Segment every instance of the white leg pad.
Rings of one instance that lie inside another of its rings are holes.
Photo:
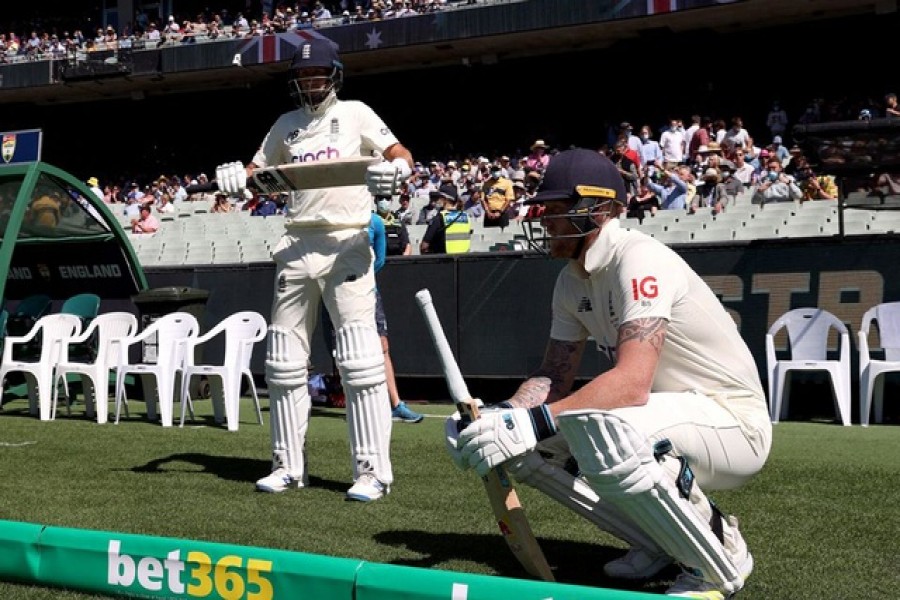
[[[299,351],[300,345],[288,329],[274,325],[269,327],[266,366],[267,382],[270,400],[270,417],[273,460],[273,470],[283,466],[294,478],[307,482],[306,463],[304,452],[305,437],[308,427],[311,409],[311,401],[308,393],[306,359],[298,360],[304,353]]]
[[[627,515],[668,554],[686,566],[700,570],[705,578],[731,594],[743,588],[743,578],[722,544],[712,531],[708,520],[695,509],[695,503],[687,500],[680,495],[673,479],[656,460],[645,438],[628,423],[611,412],[587,410],[560,414],[557,423],[591,488]]]
[[[615,506],[602,500],[593,489],[581,479],[572,475],[564,469],[549,462],[536,452],[530,452],[520,458],[506,463],[508,472],[518,481],[537,489],[589,521],[601,529],[626,542],[632,547],[640,548],[651,554],[664,554],[660,547]]]
[[[380,339],[374,327],[357,322],[351,322],[339,328],[336,333],[336,362],[340,372],[345,393],[354,482],[363,472],[372,472],[384,484],[389,485],[393,482],[392,468],[389,453],[392,424],[391,411],[385,376],[384,359]]]

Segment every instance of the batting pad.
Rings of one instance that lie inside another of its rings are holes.
[[[354,482],[362,472],[373,472],[382,484],[390,485],[393,480],[389,451],[392,425],[390,403],[385,379],[384,358],[380,339],[374,327],[355,322],[351,322],[339,328],[336,333],[336,360],[341,376],[347,402],[347,415]]]
[[[664,554],[656,542],[648,536],[625,515],[613,505],[604,501],[581,479],[573,476],[563,469],[548,462],[538,452],[530,452],[518,459],[514,459],[506,463],[507,470],[516,480],[539,490],[558,502],[594,524],[599,528],[628,543],[632,547],[641,548],[652,554]]]
[[[628,423],[611,412],[591,410],[565,412],[557,418],[557,425],[568,442],[586,480],[599,495],[615,505],[649,536],[668,554],[686,566],[699,569],[705,578],[730,594],[743,588],[743,579],[722,544],[713,533],[707,520],[697,513],[691,502],[681,496],[673,480],[656,460],[645,439]]]
[[[306,482],[307,478],[304,450],[305,438],[308,427],[311,409],[311,400],[308,393],[307,382],[307,370],[305,360],[297,360],[298,353],[290,331],[280,326],[269,326],[266,365],[268,391],[270,400],[270,416],[273,462],[273,470],[283,466],[294,478]]]

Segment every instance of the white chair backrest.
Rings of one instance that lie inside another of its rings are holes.
[[[879,304],[871,308],[864,314],[860,331],[868,336],[873,321],[877,323],[879,342],[885,353],[885,360],[892,361],[900,361],[900,302],[888,302]]]
[[[92,320],[89,329],[96,329],[98,334],[97,343],[97,362],[112,368],[117,364],[118,354],[114,354],[113,344],[116,340],[134,335],[138,328],[138,322],[136,316],[130,312],[120,311],[100,314]]]
[[[40,318],[36,323],[32,331],[41,330],[41,356],[40,361],[53,364],[59,361],[62,340],[68,339],[80,333],[82,323],[80,317],[66,313],[54,313]]]
[[[157,337],[157,348],[158,356],[171,356],[174,360],[174,365],[181,365],[184,359],[184,340],[198,336],[199,330],[199,324],[197,320],[191,313],[176,311],[159,318],[148,326],[147,330],[155,330]]]
[[[841,334],[849,333],[846,326],[834,315],[822,309],[814,308],[799,308],[788,311],[773,324],[768,333],[774,337],[782,328],[786,328],[791,351],[791,359],[796,360],[826,360],[828,349],[828,337],[830,329],[834,328]]]
[[[212,339],[218,335],[224,334],[225,344],[223,364],[242,369],[249,368],[254,344],[265,337],[267,329],[267,322],[262,315],[254,311],[239,311],[224,318],[205,334],[191,341],[195,346]],[[194,357],[192,352],[188,352],[186,358],[187,364],[193,365]]]

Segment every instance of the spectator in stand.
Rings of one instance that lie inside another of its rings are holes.
[[[790,158],[790,152],[782,143],[782,138],[779,134],[773,137],[770,149],[770,154],[781,160],[783,165],[786,165]]]
[[[761,179],[754,195],[754,200],[763,205],[767,203],[798,201],[803,198],[803,192],[797,185],[793,178],[783,172],[782,164],[775,156],[768,157],[766,177]]]
[[[745,149],[745,158],[749,158],[749,163],[753,166],[757,176],[761,176],[765,170],[766,165],[770,154],[768,149],[763,148],[758,151],[756,155],[751,158]]]
[[[712,141],[711,134],[711,129],[712,123],[710,117],[704,115],[700,120],[700,126],[691,137],[688,146],[688,151],[687,155],[689,160],[695,160],[700,148],[707,145]]]
[[[802,161],[805,161],[801,148],[795,145],[790,148],[790,157],[787,162],[787,164],[782,163],[784,167],[784,172],[789,175],[793,175]]]
[[[660,210],[685,210],[688,202],[688,186],[685,178],[690,175],[690,168],[682,165],[672,168],[667,168],[660,172],[660,184],[646,179],[647,186],[659,197]]]
[[[686,156],[690,157],[691,155],[690,150],[694,135],[701,127],[701,116],[695,114],[691,116],[691,124],[685,131]]]
[[[642,173],[648,176],[652,177],[655,171],[662,166],[664,161],[662,151],[658,142],[651,137],[651,129],[649,125],[643,125],[640,131],[640,138],[641,144],[640,148],[641,162],[643,169]]]
[[[503,176],[499,165],[489,165],[489,176],[482,185],[483,196],[482,201],[484,209],[483,227],[498,227],[502,231],[509,225],[508,207],[515,201],[515,195],[511,181]]]
[[[724,139],[727,132],[727,127],[725,121],[722,119],[718,119],[714,121],[712,128],[713,134],[711,137],[711,141],[715,141],[716,143],[721,144]]]
[[[398,220],[390,210],[390,201],[383,198],[376,201],[376,213],[381,219],[384,225],[385,247],[385,254],[388,256],[406,256],[412,254],[412,248],[409,237],[408,231],[405,224]],[[389,383],[389,394],[391,387]]]
[[[531,145],[530,149],[531,153],[525,158],[525,166],[530,169],[543,172],[549,162],[550,157],[547,153],[548,146],[545,143],[543,139],[538,139]]]
[[[215,194],[215,199],[211,208],[210,207],[210,212],[215,213],[227,213],[232,212],[232,205],[227,194],[218,190]]]
[[[645,176],[642,180],[639,186],[637,195],[631,198],[628,203],[626,216],[630,218],[636,218],[642,223],[648,210],[652,216],[655,216],[657,211],[660,207],[659,196],[651,189],[647,183],[649,176]]]
[[[280,201],[281,203],[281,195],[278,193],[272,193],[264,196],[259,196],[256,206],[251,211],[251,216],[261,216],[265,217],[277,215],[281,212]]]
[[[474,223],[483,218],[484,214],[483,197],[483,192],[480,186],[471,182],[466,185],[465,191],[460,195],[463,202],[463,208],[469,216],[470,222]]]
[[[735,149],[740,148],[746,148],[748,144],[749,133],[744,127],[742,117],[738,116],[734,116],[731,121],[731,126],[726,132],[722,141],[718,141],[720,145],[725,144],[726,140],[732,144]]]
[[[795,176],[799,186],[803,192],[803,196],[802,201],[815,200],[836,200],[838,196],[838,190],[833,178],[827,175],[817,175],[804,159],[798,167]]]
[[[681,164],[685,161],[685,155],[686,149],[683,132],[678,130],[678,119],[670,119],[669,127],[661,134],[659,142],[663,155],[663,165],[665,170],[670,170]]]
[[[786,133],[788,122],[788,117],[786,112],[781,107],[779,102],[775,101],[770,112],[767,115],[766,123],[773,141],[775,137],[780,137]]]
[[[99,200],[104,200],[104,194],[103,190],[99,186],[99,182],[98,177],[92,176],[87,181],[91,191]]]
[[[511,217],[517,224],[521,224],[528,212],[529,207],[523,203],[528,197],[525,185],[523,181],[513,181],[513,190],[516,198],[510,208],[510,213]]]
[[[173,177],[172,184],[172,189],[171,193],[173,202],[176,203],[184,202],[187,198],[188,195],[181,181],[178,177]]]
[[[160,194],[160,196],[156,204],[156,209],[158,213],[163,214],[172,214],[176,212],[175,206],[173,205],[171,200],[171,196],[168,191],[165,191]]]
[[[729,170],[725,169],[721,171],[722,181],[728,201],[726,205],[735,205],[738,196],[743,193],[744,187],[743,183],[734,177],[734,173]]]
[[[615,147],[613,153],[610,158],[613,163],[622,177],[625,184],[626,195],[628,199],[638,193],[638,184],[641,178],[638,169],[638,165],[625,153],[629,149],[625,140],[620,138]]]
[[[734,163],[733,178],[739,182],[744,188],[748,188],[756,182],[756,169],[745,160],[745,150],[736,150],[734,157]]]
[[[888,93],[885,97],[885,117],[893,118],[894,117],[900,117],[900,106],[898,106],[898,96],[894,93]]]
[[[395,219],[404,225],[412,225],[415,216],[410,206],[410,196],[408,192],[402,192],[399,196],[399,207],[393,214]]]
[[[628,121],[620,123],[620,130],[617,139],[625,139],[628,148],[634,152],[634,154],[628,156],[633,160],[637,160],[638,167],[642,167],[643,163],[641,159],[641,139],[633,133],[633,127]]]
[[[708,167],[703,175],[702,184],[698,186],[698,190],[695,196],[692,200],[689,211],[692,214],[709,208],[714,216],[724,211],[727,201],[727,194],[724,186],[721,181],[721,176],[719,171],[713,167]]]
[[[157,27],[155,22],[150,22],[147,29],[142,36],[145,41],[156,43],[160,42],[161,38],[161,34]]]
[[[131,219],[132,233],[137,234],[151,234],[156,232],[160,229],[160,224],[157,218],[151,213],[151,203],[140,204],[139,217]]]
[[[438,201],[439,194],[436,189],[435,191],[429,193],[427,204],[422,207],[417,218],[416,223],[418,225],[429,225],[440,212],[440,208]]]

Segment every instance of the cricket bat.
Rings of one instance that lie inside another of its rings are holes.
[[[381,161],[381,157],[351,157],[347,158],[320,160],[287,164],[255,169],[252,176],[248,181],[248,186],[264,194],[357,185],[364,185],[367,167]],[[187,194],[216,191],[219,187],[214,180],[206,184],[191,185],[185,188]]]
[[[527,572],[546,581],[555,581],[552,571],[533,533],[517,494],[506,471],[501,467],[496,467],[482,478],[495,517],[501,532],[508,546]],[[478,409],[469,392],[458,365],[454,358],[436,312],[428,289],[422,289],[417,292],[415,297],[422,311],[439,357],[451,396],[461,415],[467,415],[473,420],[479,418]]]

